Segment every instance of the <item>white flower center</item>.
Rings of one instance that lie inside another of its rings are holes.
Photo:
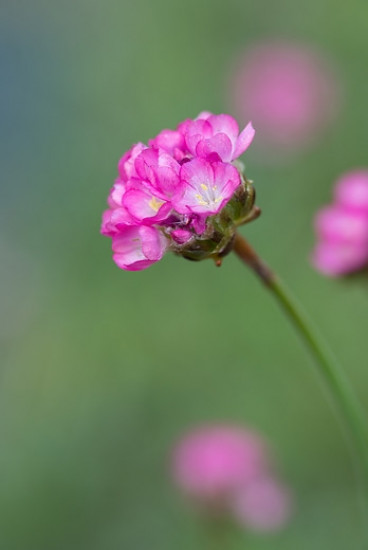
[[[210,206],[218,204],[222,199],[221,195],[216,197],[217,186],[215,185],[211,187],[201,182],[200,187],[203,192],[201,193],[197,193],[195,196],[201,206]]]

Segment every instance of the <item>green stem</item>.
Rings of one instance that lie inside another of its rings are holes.
[[[358,467],[364,480],[363,484],[366,502],[368,502],[368,427],[364,413],[356,396],[344,374],[337,363],[335,358],[322,340],[308,317],[300,305],[271,270],[258,256],[246,240],[240,235],[236,233],[233,249],[240,259],[246,263],[260,278],[273,294],[284,311],[287,315],[312,355],[341,413],[350,440],[355,448],[354,456],[359,458]]]

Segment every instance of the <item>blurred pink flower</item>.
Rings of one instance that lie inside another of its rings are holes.
[[[368,265],[368,170],[356,170],[343,175],[337,182],[334,193],[335,202],[331,206],[320,209],[315,218],[315,228],[318,240],[312,256],[312,261],[315,267],[324,274],[331,276],[344,275],[361,269]]]
[[[336,202],[349,211],[354,212],[359,212],[368,216],[368,169],[356,170],[342,175],[336,183],[334,195]]]
[[[184,494],[200,504],[208,511],[228,515],[244,526],[258,530],[270,530],[282,526],[288,518],[291,510],[291,500],[286,490],[278,481],[272,469],[272,462],[268,448],[263,439],[253,432],[236,426],[216,425],[202,427],[190,432],[181,439],[174,449],[172,460],[172,470],[174,481]]]
[[[296,43],[278,41],[260,43],[249,47],[237,62],[231,79],[231,98],[234,110],[241,120],[252,119],[259,133],[258,145],[276,152],[288,152],[302,147],[311,140],[334,119],[338,111],[341,97],[340,84],[330,63],[319,53],[313,49]]]
[[[244,486],[243,490],[238,491],[233,502],[233,512],[239,522],[249,529],[258,532],[273,531],[278,530],[284,526],[290,518],[293,507],[291,493],[286,487],[273,478],[263,477],[252,481]]]
[[[174,450],[173,461],[173,473],[176,483],[184,492],[200,499],[220,499],[230,494],[241,484],[259,476],[265,468],[265,455],[263,442],[253,433],[236,427],[219,425],[199,428],[191,432],[180,441]]]

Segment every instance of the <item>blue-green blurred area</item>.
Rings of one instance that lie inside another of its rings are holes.
[[[252,41],[277,37],[309,43],[327,53],[339,68],[345,92],[343,108],[337,122],[315,144],[284,163],[264,162],[249,149],[246,156],[247,173],[255,182],[262,218],[243,230],[265,259],[276,268],[300,298],[332,344],[362,400],[368,400],[367,346],[368,282],[364,278],[347,282],[326,280],[310,267],[309,257],[313,244],[312,217],[320,205],[330,201],[332,183],[339,173],[367,163],[368,123],[368,78],[366,65],[368,5],[365,0],[337,4],[331,0],[275,0],[129,1],[119,0],[5,0],[1,7],[0,36],[3,84],[0,93],[2,191],[0,225],[1,321],[0,454],[0,550],[161,550],[206,548],[198,521],[171,485],[169,470],[170,448],[183,431],[200,423],[224,420],[253,427],[265,435],[276,450],[280,470],[295,494],[296,510],[289,526],[274,536],[235,536],[229,548],[342,550],[359,547],[361,527],[352,466],[342,431],[302,345],[270,296],[235,257],[228,257],[219,270],[209,261],[197,264],[169,255],[147,271],[136,273],[122,272],[112,263],[109,240],[99,235],[100,216],[121,155],[135,142],[145,140],[204,109],[220,112],[228,110],[227,80],[232,59]]]

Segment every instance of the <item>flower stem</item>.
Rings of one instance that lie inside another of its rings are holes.
[[[359,458],[358,467],[363,478],[363,484],[366,506],[368,502],[368,426],[365,415],[357,398],[349,383],[334,357],[321,338],[301,306],[290,293],[270,268],[263,262],[245,239],[238,232],[235,237],[233,249],[240,259],[248,265],[255,272],[274,295],[281,307],[287,315],[312,355],[334,399],[335,403],[339,409],[348,435],[353,446],[354,456]]]

